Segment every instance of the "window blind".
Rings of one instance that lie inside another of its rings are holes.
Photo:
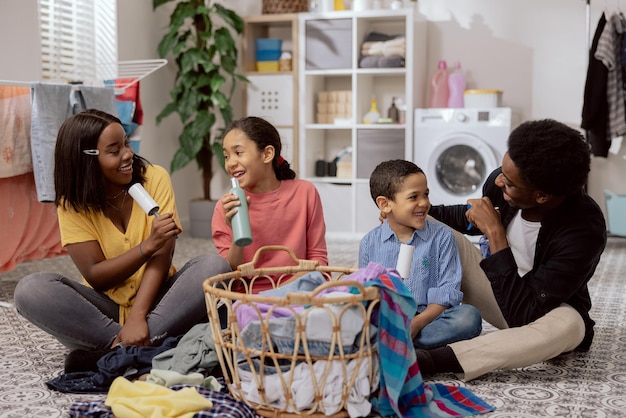
[[[40,31],[42,51],[42,80],[61,82],[79,81],[91,84],[104,80],[117,78],[117,45],[116,0],[39,0]]]

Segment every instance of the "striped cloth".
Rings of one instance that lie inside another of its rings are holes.
[[[377,317],[372,317],[372,322],[377,321],[378,330],[378,347],[380,378],[380,389],[378,397],[372,401],[374,407],[382,416],[419,417],[460,417],[469,416],[495,411],[494,407],[488,404],[465,388],[440,384],[425,385],[416,358],[410,333],[410,321],[416,311],[416,304],[410,292],[395,271],[387,269],[385,273],[365,283],[366,286],[378,286],[380,294],[380,301]]]

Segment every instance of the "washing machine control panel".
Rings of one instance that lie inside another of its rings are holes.
[[[438,125],[459,123],[464,125],[471,124],[478,126],[482,125],[511,127],[511,110],[507,108],[479,109],[475,108],[448,108],[444,109],[433,108],[429,109],[416,109],[416,124]]]
[[[467,122],[469,120],[468,116],[464,113],[458,112],[455,117],[457,121],[463,123],[463,122]]]

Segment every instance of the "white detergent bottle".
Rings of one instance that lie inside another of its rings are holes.
[[[461,69],[461,65],[458,61],[454,64],[452,72],[448,75],[448,86],[449,94],[447,106],[450,108],[464,108],[464,92],[466,88],[466,79],[465,75]]]

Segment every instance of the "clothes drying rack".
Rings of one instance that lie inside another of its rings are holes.
[[[116,79],[123,79],[126,81],[120,85],[110,86],[115,89],[115,94],[118,95],[123,94],[129,87],[138,82],[167,64],[167,59],[150,59],[148,60],[135,60],[119,61],[117,65],[117,74]],[[31,87],[34,82],[10,80],[0,80],[0,85],[26,87]]]

